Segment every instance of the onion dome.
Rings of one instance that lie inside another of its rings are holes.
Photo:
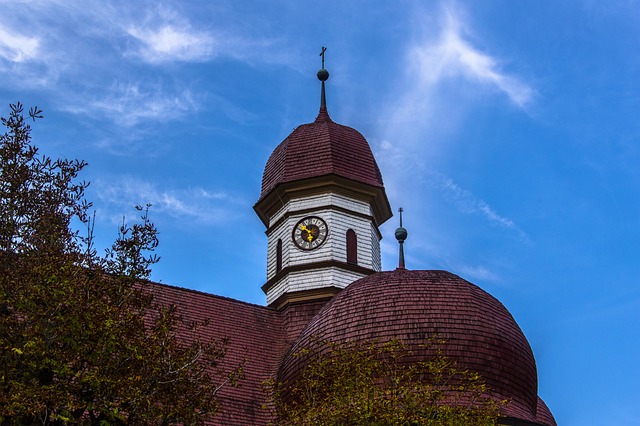
[[[350,127],[335,123],[329,116],[326,105],[325,84],[330,75],[324,67],[324,55],[323,60],[323,68],[316,74],[321,83],[321,94],[320,111],[314,122],[298,126],[287,138],[276,147],[267,161],[262,178],[261,194],[254,208],[264,224],[268,225],[268,218],[288,197],[292,192],[330,185],[337,187],[342,191],[356,191],[360,199],[369,199],[372,205],[373,215],[378,225],[383,223],[392,216],[389,203],[385,193],[381,173],[368,143],[361,133]]]
[[[281,365],[279,379],[291,384],[299,379],[309,358],[292,356],[301,348],[311,347],[320,339],[339,344],[354,340],[388,341],[397,338],[407,345],[417,357],[425,359],[433,355],[433,350],[423,344],[430,338],[444,339],[445,343],[439,348],[445,356],[457,362],[458,368],[478,372],[490,389],[493,397],[511,400],[503,414],[508,417],[545,425],[556,425],[552,415],[537,395],[537,371],[532,351],[523,333],[507,309],[496,299],[478,287],[451,273],[444,271],[412,271],[398,268],[394,271],[377,273],[354,282],[341,292],[316,315],[298,338]]]
[[[280,184],[321,176],[334,174],[354,181],[381,188],[383,187],[382,176],[366,139],[355,129],[335,123],[331,119],[325,108],[321,108],[317,117],[313,123],[300,125],[281,143],[277,146],[267,161],[264,171],[262,181],[261,199]]]

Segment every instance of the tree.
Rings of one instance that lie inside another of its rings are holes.
[[[175,306],[159,306],[153,299],[147,281],[152,265],[159,260],[153,253],[158,243],[156,227],[149,221],[149,206],[140,209],[141,221],[130,226],[123,221],[117,240],[103,257],[93,248],[92,231],[94,220],[87,214],[92,205],[83,198],[88,183],[76,179],[87,163],[76,160],[53,159],[40,155],[31,140],[31,130],[20,104],[15,104],[2,124],[8,131],[0,137],[0,424],[199,424],[216,412],[216,393],[222,383],[235,382],[240,371],[221,373],[215,369],[225,352],[225,341],[202,342],[195,336],[189,343],[177,335],[203,324],[184,324]],[[81,223],[87,230],[86,237],[73,228],[72,223]],[[28,115],[34,120],[41,117],[41,110],[32,107]]]
[[[303,359],[306,366],[298,379],[293,382],[272,381],[267,384],[276,425],[313,425],[322,426],[345,425],[355,426],[362,425],[448,425],[487,426],[496,424],[500,409],[506,402],[493,399],[488,394],[489,390],[477,373],[458,369],[453,361],[444,356],[439,347],[445,342],[432,340],[427,343],[433,350],[434,356],[425,360],[414,360],[412,351],[398,339],[388,342],[358,341],[339,343],[317,340],[312,346],[300,349],[293,355]]]

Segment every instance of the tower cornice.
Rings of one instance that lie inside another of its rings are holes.
[[[351,180],[335,174],[329,174],[292,182],[288,182],[280,184],[254,205],[254,209],[266,228],[270,227],[270,219],[293,198],[304,197],[325,193],[339,193],[362,200],[370,204],[375,224],[379,226],[393,216],[392,211],[384,187],[374,186]]]

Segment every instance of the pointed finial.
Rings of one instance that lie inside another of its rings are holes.
[[[325,82],[329,77],[329,73],[324,67],[326,47],[323,46],[320,55],[322,59],[322,68],[318,71],[317,75],[318,79],[322,82],[321,91],[321,98],[320,113],[324,113],[326,116],[326,103],[325,86]]]
[[[407,231],[402,225],[402,217],[403,209],[402,207],[398,209],[400,217],[400,227],[395,230],[395,236],[399,243],[399,262],[398,269],[405,269],[405,264],[403,244],[406,239],[408,235]]]

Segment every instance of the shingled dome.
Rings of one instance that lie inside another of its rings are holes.
[[[383,187],[382,177],[368,143],[364,137],[355,129],[333,122],[327,113],[326,108],[322,107],[319,114],[314,122],[298,126],[285,140],[276,147],[267,162],[264,171],[260,199],[262,199],[280,184],[303,180],[309,178],[333,174],[358,182],[381,188]]]
[[[408,345],[419,356],[430,357],[429,350],[422,346],[429,337],[438,337],[446,341],[442,348],[444,355],[456,361],[459,368],[479,372],[495,397],[511,401],[503,414],[508,417],[545,425],[556,425],[548,407],[537,397],[537,376],[535,360],[527,340],[512,316],[499,301],[478,287],[451,273],[444,271],[413,271],[398,269],[396,271],[377,273],[352,283],[318,313],[297,340],[282,364],[279,375],[286,382],[297,381],[305,365],[302,357],[291,356],[300,348],[308,347],[319,338],[338,343],[354,340],[373,340],[384,341],[399,339]]]

